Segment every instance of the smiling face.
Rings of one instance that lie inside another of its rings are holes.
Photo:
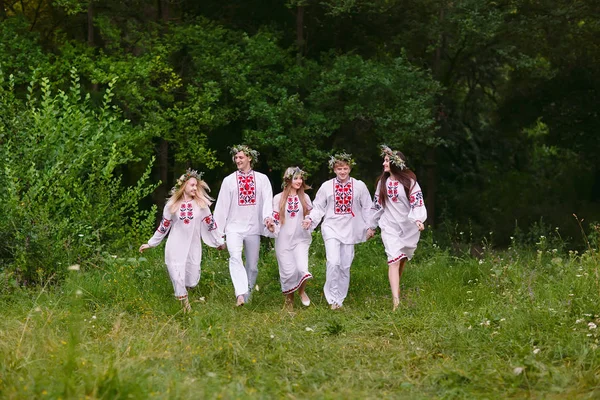
[[[304,183],[303,179],[301,175],[297,175],[292,179],[291,186],[291,187],[297,191],[298,190],[302,187]]]
[[[197,193],[197,188],[198,182],[196,178],[190,178],[190,179],[186,181],[185,185],[184,192],[186,198],[195,198]]]
[[[390,172],[390,161],[388,156],[385,156],[382,164],[383,166],[384,172]]]
[[[347,163],[343,162],[337,162],[334,167],[334,174],[335,172],[337,178],[340,182],[344,182],[348,180],[351,169],[349,165]]]
[[[251,168],[251,161],[252,159],[247,156],[243,151],[239,151],[241,152],[236,153],[234,159],[234,161],[239,171],[244,172],[248,172]]]

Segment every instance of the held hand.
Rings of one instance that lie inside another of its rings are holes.
[[[271,222],[267,224],[267,228],[272,234],[275,230],[275,224],[272,222]]]
[[[366,236],[367,240],[371,239],[373,236],[374,238],[375,230],[371,228],[368,228],[367,230],[367,234]]]
[[[224,243],[222,244],[218,246],[217,245],[217,250],[222,250],[226,249],[226,244]]]
[[[268,230],[269,228],[269,226],[273,224],[273,219],[271,217],[267,217],[264,222],[266,227],[267,227]]]
[[[305,218],[302,222],[301,224],[303,229],[308,230],[310,228],[312,221],[311,219],[307,218]]]
[[[421,221],[417,221],[415,222],[419,230],[419,231],[423,231],[425,228],[424,224]]]
[[[142,244],[139,249],[140,254],[141,253],[145,250],[151,247],[149,246],[151,245],[146,244]]]

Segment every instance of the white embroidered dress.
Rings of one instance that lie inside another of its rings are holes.
[[[169,235],[165,248],[165,263],[172,281],[176,297],[180,299],[187,297],[186,287],[193,287],[198,284],[200,277],[200,267],[202,256],[201,240],[211,247],[218,247],[224,243],[222,236],[218,231],[216,224],[209,208],[202,208],[194,201],[183,201],[175,213],[171,213],[169,203],[164,207],[162,220],[158,228],[148,243],[152,247],[157,247],[168,233]]]
[[[310,215],[313,229],[323,219],[321,230],[324,240],[335,239],[344,244],[356,244],[366,241],[366,232],[369,226],[370,211],[372,203],[369,191],[362,181],[350,178],[344,183],[340,182],[336,177],[323,183],[316,195]]]
[[[279,269],[281,287],[283,294],[287,294],[295,292],[307,279],[311,279],[312,277],[308,270],[309,249],[312,239],[311,230],[307,230],[302,227],[302,222],[304,218],[304,211],[298,195],[291,195],[287,197],[285,208],[285,218],[282,225],[279,212],[280,208],[280,202],[283,194],[279,193],[273,199],[273,219],[276,225],[275,232],[275,248]],[[313,208],[308,194],[304,194],[305,201],[309,210]]]
[[[384,208],[381,204],[377,187],[373,202],[371,226],[375,229],[378,225],[381,229],[381,235],[389,264],[394,263],[404,258],[411,259],[413,256],[420,238],[420,231],[416,225],[416,221],[425,222],[427,214],[421,189],[417,182],[411,181],[412,189],[408,198],[407,198],[404,186],[399,181],[388,178],[386,182],[386,190],[387,200]]]

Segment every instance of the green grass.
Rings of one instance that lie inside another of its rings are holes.
[[[482,259],[454,257],[434,246],[429,238],[424,239],[415,259],[408,264],[403,279],[403,298],[399,310],[393,313],[384,253],[379,240],[357,246],[349,295],[342,310],[330,311],[322,294],[325,273],[323,243],[317,236],[311,249],[311,270],[315,276],[307,290],[313,305],[304,309],[297,300],[295,314],[284,312],[273,250],[263,247],[258,283],[261,287],[248,305],[236,309],[225,252],[205,251],[201,283],[191,294],[193,313],[182,315],[163,264],[163,248],[148,252],[148,260],[109,257],[105,264],[82,271],[71,271],[65,283],[25,289],[10,287],[6,278],[2,284],[0,331],[0,398],[104,398],[326,398],[400,398],[419,399],[442,398],[600,398],[600,372],[599,335],[590,323],[600,325],[598,258],[595,253],[560,255],[551,251],[533,252],[518,250],[486,253]]]

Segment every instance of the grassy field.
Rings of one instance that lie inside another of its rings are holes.
[[[53,398],[72,399],[162,398],[167,399],[212,398],[438,398],[528,398],[551,399],[600,398],[600,354],[598,349],[600,317],[598,256],[595,252],[561,254],[553,249],[488,251],[479,259],[468,256],[455,257],[435,245],[428,236],[404,272],[401,307],[393,313],[384,253],[379,239],[357,246],[350,291],[343,310],[330,311],[321,293],[325,275],[323,242],[317,236],[311,249],[311,270],[315,276],[307,290],[313,304],[304,309],[298,300],[293,314],[284,311],[274,254],[267,244],[263,248],[258,282],[260,289],[248,305],[237,309],[228,272],[226,252],[205,251],[201,283],[191,294],[193,313],[182,315],[162,261],[162,248],[149,251],[145,260],[132,253],[108,257],[105,264],[70,272],[63,284],[23,289],[11,286],[9,277],[2,275],[0,334],[0,397],[6,399]]]

